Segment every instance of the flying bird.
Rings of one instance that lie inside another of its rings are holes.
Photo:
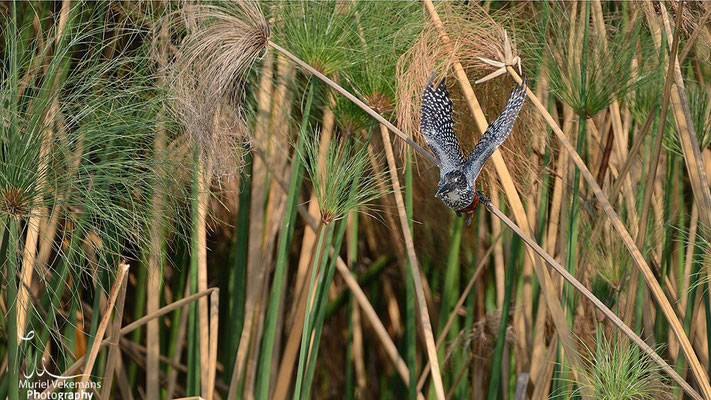
[[[434,73],[424,89],[421,106],[421,132],[440,165],[440,181],[435,195],[460,216],[467,214],[466,224],[468,227],[479,202],[488,203],[489,199],[476,189],[475,183],[478,176],[487,160],[509,135],[526,97],[526,77],[520,85],[513,87],[505,108],[496,120],[489,125],[485,132],[468,157],[464,158],[457,138],[453,129],[452,104],[444,78],[434,87]]]

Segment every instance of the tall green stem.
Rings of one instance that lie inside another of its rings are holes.
[[[512,297],[516,272],[515,263],[511,262],[506,272],[505,281],[505,290],[503,306],[502,305],[500,324],[494,354],[491,366],[491,377],[488,390],[487,400],[494,400],[504,397],[499,395],[499,391],[501,387],[501,365],[505,340],[508,316]],[[516,247],[512,244],[512,248]]]
[[[245,157],[245,167],[240,179],[239,208],[237,214],[235,240],[232,247],[230,256],[232,265],[227,274],[226,292],[229,299],[228,306],[223,308],[224,315],[219,316],[222,321],[231,321],[231,323],[223,325],[224,345],[227,351],[221,352],[222,362],[225,366],[225,371],[232,371],[234,367],[234,356],[238,350],[240,334],[244,325],[244,311],[247,257],[249,230],[249,214],[251,195],[251,186],[248,178],[251,174],[252,160],[251,154],[247,153]]]
[[[303,373],[309,346],[309,340],[311,336],[311,330],[309,329],[311,312],[310,311],[310,304],[312,299],[311,292],[313,291],[316,274],[319,266],[320,256],[324,240],[328,226],[322,224],[319,230],[319,236],[316,248],[314,254],[311,275],[307,295],[300,348],[296,382],[294,392],[293,400],[299,400],[301,395],[301,384],[303,380]]]
[[[694,316],[694,307],[696,303],[696,298],[697,288],[704,284],[699,280],[705,278],[706,275],[702,273],[704,255],[703,254],[702,246],[698,241],[689,251],[693,252],[692,258],[693,268],[691,276],[688,296],[683,324],[686,334],[689,335],[691,330],[692,320]],[[677,372],[681,372],[685,363],[685,358],[683,352],[679,351],[675,368]],[[680,388],[675,386],[674,389],[674,397],[678,399]]]
[[[191,227],[190,264],[190,294],[195,294],[198,290],[198,237],[199,213],[198,209],[199,185],[198,183],[200,170],[199,165],[200,160],[199,149],[196,142],[193,151],[193,174],[191,194]],[[186,394],[189,396],[196,396],[200,394],[200,367],[199,347],[195,341],[200,337],[198,327],[197,302],[191,302],[189,307],[188,328],[187,357],[187,381]]]
[[[15,217],[11,216],[7,218],[9,226],[8,235],[7,261],[6,266],[7,294],[6,303],[8,310],[7,320],[8,354],[8,400],[19,400],[19,345],[17,333],[17,311],[16,300],[18,291],[17,282],[17,271],[19,264],[18,260],[19,238],[18,226],[19,222]]]
[[[340,250],[347,225],[344,219],[339,225],[334,246],[335,251],[330,260],[327,269],[325,281],[321,281],[318,296],[314,309],[317,313],[314,328],[313,342],[308,359],[307,371],[302,390],[302,398],[308,399],[315,370],[320,342],[322,329],[325,318],[328,300],[329,291],[335,271],[335,265],[337,258],[338,251]],[[325,257],[329,251],[324,251]],[[325,247],[327,250],[330,246]]]
[[[302,164],[300,154],[302,153],[307,139],[308,121],[310,117],[311,106],[316,88],[313,82],[309,87],[306,104],[303,113],[297,144],[296,152],[292,163],[293,165],[284,219],[281,228],[282,233],[279,239],[277,253],[277,257],[267,316],[261,352],[261,374],[258,381],[256,399],[267,400],[269,393],[269,378],[279,310],[290,243],[295,221],[298,198],[298,192],[301,186],[302,176]]]
[[[578,132],[576,140],[576,152],[580,155],[585,142],[586,134],[586,113],[587,97],[586,88],[588,33],[590,9],[590,3],[585,3],[585,13],[582,21],[583,27],[583,35],[581,57],[580,80],[580,105],[578,111]],[[576,165],[572,185],[572,200],[569,215],[568,237],[566,255],[566,270],[574,275],[577,263],[577,251],[578,243],[577,238],[578,234],[580,174],[581,175],[580,169]],[[568,311],[567,318],[569,326],[573,326],[573,320],[575,313],[574,296],[574,292],[569,285],[564,285],[563,296],[563,302]],[[565,381],[568,376],[569,366],[564,358],[561,362],[561,373],[560,377]]]
[[[333,246],[334,252],[327,267],[326,278],[322,280],[323,270],[320,275],[315,306],[312,308],[316,313],[316,318],[314,328],[313,341],[310,352],[308,352],[308,360],[306,377],[303,384],[301,397],[308,400],[317,361],[318,353],[322,329],[326,313],[328,302],[328,295],[335,271],[337,258],[340,251],[347,224],[347,220],[343,220],[339,225],[336,235],[335,245]],[[353,196],[358,188],[359,179],[354,181],[349,194]],[[325,249],[331,249],[330,240],[334,230],[330,230]],[[367,141],[359,151],[365,151],[372,134],[372,129],[368,135]],[[329,251],[324,251],[322,258],[322,264],[325,264]],[[360,167],[354,173],[359,174],[363,171]],[[312,327],[308,327],[310,331]]]
[[[5,303],[8,310],[7,321],[7,334],[8,374],[7,395],[9,400],[19,400],[19,371],[17,325],[17,283],[16,279],[18,264],[18,254],[19,242],[18,221],[12,216],[6,217],[8,241],[6,263],[7,298]],[[11,15],[8,22],[9,28],[6,34],[6,44],[9,48],[8,77],[10,81],[9,87],[10,91],[8,102],[9,108],[8,113],[10,118],[9,131],[9,139],[11,144],[17,133],[18,121],[16,96],[18,86],[17,41],[12,38],[17,37],[16,19],[17,15],[16,2],[12,1],[11,6]]]

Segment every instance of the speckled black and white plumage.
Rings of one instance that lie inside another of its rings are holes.
[[[513,88],[511,92],[505,108],[496,120],[490,124],[484,134],[468,157],[465,162],[464,167],[468,180],[475,181],[484,165],[487,160],[509,135],[526,97],[526,81],[524,77],[523,83]]]
[[[442,177],[449,172],[460,167],[464,160],[458,140],[453,130],[452,103],[444,79],[435,87],[433,87],[434,73],[426,86],[423,95],[421,105],[421,131],[428,145],[440,163],[440,172]]]
[[[504,111],[488,128],[469,156],[464,160],[458,140],[453,130],[452,104],[444,79],[434,87],[434,73],[426,86],[422,97],[421,114],[421,131],[428,145],[440,163],[440,181],[436,195],[449,207],[456,211],[462,211],[470,214],[469,223],[473,211],[469,209],[474,204],[475,182],[486,161],[510,134],[515,120],[520,111],[526,96],[526,81],[513,88]]]

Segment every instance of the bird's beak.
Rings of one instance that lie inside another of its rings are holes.
[[[435,198],[437,198],[441,196],[446,190],[447,186],[446,184],[440,184],[435,195]]]

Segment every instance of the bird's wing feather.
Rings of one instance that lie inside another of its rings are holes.
[[[470,182],[474,181],[478,176],[487,160],[509,135],[513,127],[515,121],[520,111],[526,96],[526,78],[521,84],[513,88],[505,108],[496,120],[490,124],[484,134],[466,160],[464,167],[467,178]]]
[[[440,163],[440,172],[442,176],[461,165],[464,161],[458,140],[453,130],[452,105],[444,78],[435,88],[433,85],[434,73],[424,89],[421,106],[421,131],[428,145]]]

